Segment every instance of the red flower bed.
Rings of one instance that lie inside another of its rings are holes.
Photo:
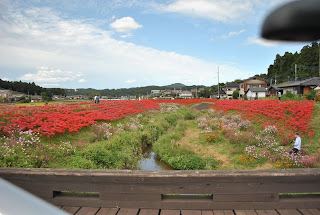
[[[2,109],[0,112],[0,133],[8,133],[13,129],[26,130],[30,129],[43,135],[52,136],[57,133],[64,133],[68,130],[70,132],[78,131],[82,128],[93,124],[99,120],[105,120],[112,121],[120,119],[130,115],[152,109],[157,109],[161,107],[158,104],[152,101],[143,100],[145,101],[102,101],[98,104],[91,102],[73,103],[67,104],[40,106],[31,107],[25,106],[7,107]]]
[[[266,125],[273,124],[279,127],[287,128],[293,131],[299,131],[303,133],[307,133],[309,128],[309,122],[314,106],[314,102],[310,101],[290,101],[268,100],[249,101],[239,100],[222,100],[210,106],[212,108],[222,110],[224,111],[235,110],[242,112],[243,116],[251,121],[263,122]],[[312,129],[309,134],[310,136],[314,135]]]

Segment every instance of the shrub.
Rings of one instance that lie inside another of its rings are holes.
[[[219,135],[217,133],[211,132],[207,132],[206,134],[205,132],[205,137],[204,137],[206,142],[210,143],[214,143],[219,139]]]
[[[234,99],[238,99],[239,95],[239,91],[234,91],[232,96],[233,98]]]

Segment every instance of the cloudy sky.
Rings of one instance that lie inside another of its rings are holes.
[[[101,0],[0,0],[0,79],[14,81],[34,82],[38,85],[45,87],[112,89],[156,85],[166,85],[174,83],[182,83],[188,85],[195,84],[209,86],[217,83],[218,65],[220,73],[220,82],[232,81],[236,79],[244,79],[257,74],[266,73],[269,66],[274,61],[276,54],[282,55],[287,51],[291,52],[300,51],[302,47],[309,43],[276,43],[262,40],[259,36],[262,22],[268,13],[289,0]]]

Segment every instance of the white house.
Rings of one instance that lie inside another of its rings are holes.
[[[249,88],[246,92],[247,98],[248,100],[252,100],[266,97],[266,95],[267,89],[265,88]]]
[[[259,77],[258,77],[255,76],[248,79],[244,80],[240,83],[240,89],[239,93],[241,98],[246,93],[249,88],[265,88],[267,85],[267,80],[264,79]]]
[[[192,92],[190,91],[182,91],[179,95],[180,98],[193,98]]]
[[[240,89],[239,90],[239,85],[234,83],[229,83],[225,85],[226,86],[221,87],[221,91],[222,90],[225,92],[228,99],[231,98],[233,98],[233,92],[235,91],[239,91]]]
[[[12,95],[11,94],[9,90],[0,90],[0,97],[7,99],[10,99]]]

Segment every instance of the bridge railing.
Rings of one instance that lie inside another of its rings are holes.
[[[246,209],[319,208],[320,202],[320,169],[261,170],[223,171],[172,171],[108,170],[78,170],[44,169],[0,168],[0,177],[55,205],[72,206],[95,207],[155,208],[168,209]]]

